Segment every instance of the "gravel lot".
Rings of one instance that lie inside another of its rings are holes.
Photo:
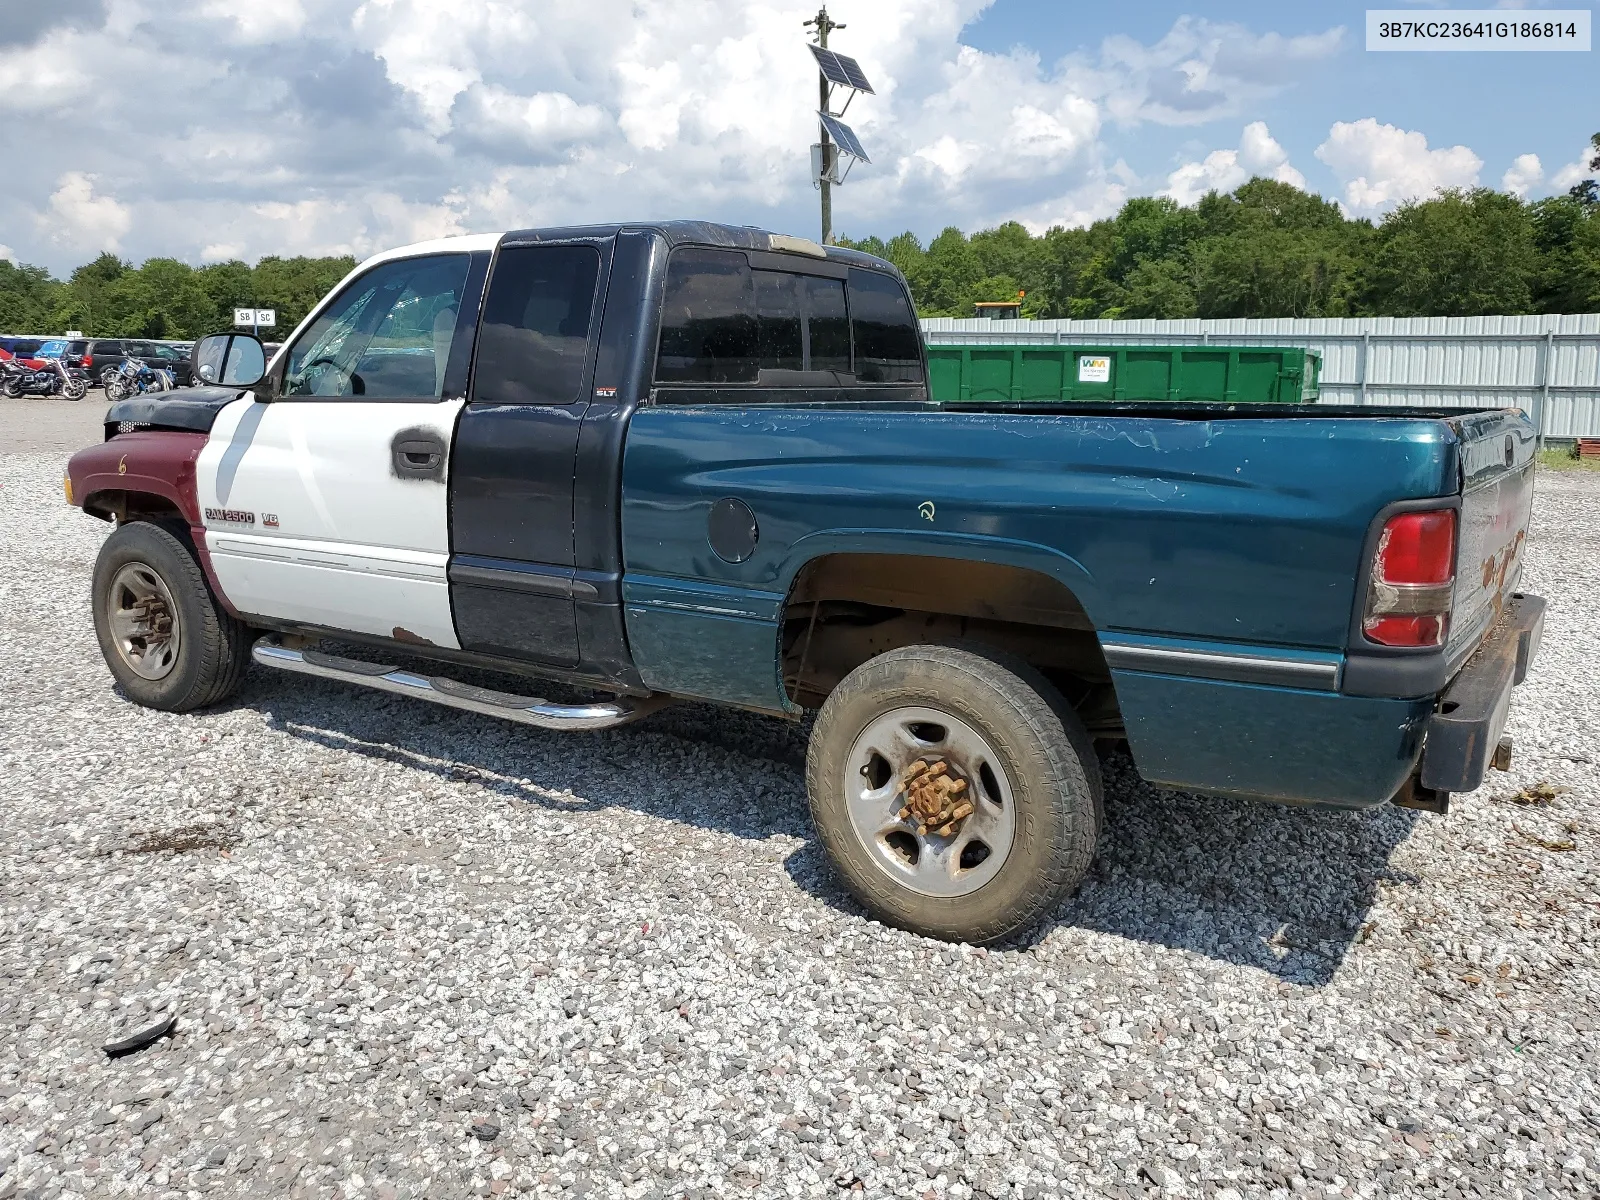
[[[0,405],[0,842],[0,1196],[832,1196],[937,1197],[1218,1196],[1570,1196],[1600,1192],[1600,827],[1594,814],[1600,715],[1600,475],[1544,473],[1526,584],[1552,603],[1543,652],[1512,713],[1517,765],[1442,819],[1396,809],[1333,816],[1157,792],[1113,759],[1098,870],[1050,927],[1014,951],[955,949],[869,923],[833,882],[804,816],[802,731],[786,723],[688,706],[612,734],[548,734],[365,692],[254,672],[233,706],[175,717],[132,707],[113,692],[92,638],[86,584],[104,527],[61,503],[61,447],[95,439],[99,405]],[[175,1010],[176,1032],[141,1051],[109,1060],[101,1044]],[[1510,799],[1541,782],[1565,789],[1543,804]]]

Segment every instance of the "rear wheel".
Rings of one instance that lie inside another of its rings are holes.
[[[12,399],[20,398],[22,391],[20,382],[16,377],[7,376],[0,384],[0,394]]]
[[[808,753],[807,789],[819,835],[849,890],[879,919],[932,937],[982,943],[1005,939],[1035,924],[1079,883],[1091,864],[1099,829],[1100,779],[1092,744],[1078,719],[1045,679],[1025,664],[980,648],[922,645],[890,651],[857,668],[835,689],[819,712]]]
[[[221,701],[236,690],[249,661],[249,630],[225,611],[214,596],[194,555],[173,531],[143,520],[120,526],[102,546],[93,577],[93,612],[100,649],[114,677],[131,699],[147,707],[182,713]]]

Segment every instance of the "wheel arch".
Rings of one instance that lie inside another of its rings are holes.
[[[85,512],[102,520],[115,523],[122,523],[135,520],[158,520],[171,519],[181,522],[187,529],[189,519],[177,497],[162,490],[131,489],[111,487],[92,492],[83,498],[82,507]]]
[[[1084,593],[1093,591],[1091,578],[1072,559],[1051,551],[1048,556],[1026,553],[1015,544],[986,547],[983,557],[974,556],[971,540],[903,539],[828,549],[804,559],[790,575],[780,621],[779,672],[785,698],[802,707],[818,707],[849,671],[878,654],[915,643],[975,643],[1011,654],[1045,674],[1066,696],[1096,736],[1121,737],[1121,720],[1094,618]]]

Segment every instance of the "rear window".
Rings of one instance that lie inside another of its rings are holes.
[[[600,259],[598,252],[590,246],[534,246],[502,248],[496,259],[484,307],[478,346],[474,401],[481,403],[566,405],[579,400],[592,332]]]
[[[667,383],[755,383],[762,354],[752,273],[742,252],[688,248],[676,251],[669,260],[655,379]],[[781,333],[775,331],[774,355],[782,355]],[[782,299],[769,294],[769,304],[775,308]]]
[[[921,332],[902,285],[892,277],[871,271],[851,269],[849,273],[850,310],[855,344],[855,370],[859,381],[870,383],[923,383]]]
[[[674,252],[669,262],[655,377],[659,383],[821,386],[860,383],[922,383],[922,337],[906,293],[896,278],[852,268],[847,280],[797,271],[752,269],[743,252],[687,247]]]

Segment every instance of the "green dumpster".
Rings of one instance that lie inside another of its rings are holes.
[[[1054,402],[1311,403],[1317,399],[1320,357],[1306,349],[1183,345],[1151,346],[1111,346],[983,343],[928,345],[930,396],[936,402]]]

